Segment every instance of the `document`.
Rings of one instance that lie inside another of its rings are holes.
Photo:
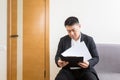
[[[91,59],[92,58],[90,53],[85,43],[84,42],[84,41],[81,42],[73,46],[65,51],[61,54],[63,57],[83,57],[84,61],[87,60]]]

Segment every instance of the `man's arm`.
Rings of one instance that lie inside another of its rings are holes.
[[[58,67],[59,67],[58,62],[59,59],[61,54],[63,51],[63,44],[62,46],[63,43],[61,38],[58,45],[58,47],[57,52],[55,56],[55,62]]]
[[[93,67],[98,63],[99,59],[98,53],[96,47],[96,46],[92,37],[89,37],[87,41],[90,41],[88,42],[87,42],[87,46],[92,57],[93,58],[87,61],[81,62],[80,62],[77,64],[83,68],[89,68]]]
[[[92,37],[90,40],[89,46],[89,50],[91,54],[92,58],[93,59],[88,60],[89,62],[89,68],[93,67],[98,63],[99,59],[98,53],[96,47],[95,43]]]

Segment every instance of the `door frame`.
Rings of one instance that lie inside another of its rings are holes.
[[[17,0],[11,0],[7,0],[7,80],[12,80],[12,77],[16,78],[15,80],[17,80],[17,52],[16,53],[13,59],[13,55],[12,57],[13,54],[11,52],[11,47],[10,38],[12,34],[10,32],[12,24],[13,25],[12,21],[13,21],[16,20],[15,23],[17,26],[17,17],[13,18],[15,19],[13,20],[10,18],[13,17],[15,15],[17,15],[17,4]],[[46,9],[45,12],[46,10],[45,18],[45,22],[46,20],[45,25],[45,70],[44,77],[45,75],[45,80],[50,80],[50,68],[49,64],[50,66],[49,61],[49,0],[45,0],[45,5]],[[14,68],[14,75],[12,72],[11,74],[13,66]],[[16,5],[13,5],[13,3],[15,3]],[[15,9],[15,11],[13,11],[11,10]],[[12,1],[16,1],[14,2]],[[15,8],[16,6],[16,10]],[[13,63],[14,61],[14,65]]]
[[[50,11],[49,6],[49,0],[45,0],[46,4],[45,2],[46,6],[46,21],[45,19],[46,23],[45,35],[46,33],[45,40],[45,64],[46,68],[44,69],[46,69],[45,76],[46,74],[45,80],[50,80],[50,61],[49,56],[50,58],[49,45],[49,9]]]

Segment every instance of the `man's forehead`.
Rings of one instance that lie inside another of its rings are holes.
[[[71,29],[69,30],[73,29],[77,29],[75,28],[79,27],[79,25],[75,25],[71,26],[66,26],[66,29]]]

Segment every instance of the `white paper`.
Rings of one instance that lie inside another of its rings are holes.
[[[62,53],[61,55],[65,57],[71,57],[69,56],[74,57],[84,57],[84,61],[87,60],[91,59],[92,58],[90,52],[89,52],[87,47],[85,43],[84,42],[84,41],[81,42],[73,46]]]

